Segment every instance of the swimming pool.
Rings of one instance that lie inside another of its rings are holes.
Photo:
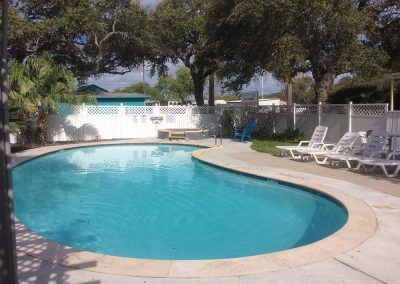
[[[19,220],[35,232],[51,240],[78,249],[119,256],[156,259],[209,259],[238,257],[269,253],[309,244],[328,236],[343,226],[347,219],[346,210],[339,204],[324,196],[270,180],[262,180],[230,172],[204,164],[192,158],[190,153],[198,147],[170,145],[114,145],[79,148],[58,152],[34,159],[17,167],[13,170],[16,214]]]

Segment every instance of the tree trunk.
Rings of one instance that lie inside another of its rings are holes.
[[[209,77],[209,92],[208,105],[211,107],[215,106],[215,79],[214,74],[211,74]]]
[[[39,145],[44,145],[47,141],[47,134],[48,124],[47,115],[40,115],[37,120],[36,124],[35,139],[36,140],[35,142]]]
[[[7,64],[8,65],[7,55],[8,35],[8,1],[2,0],[2,7],[1,58],[1,73],[0,114],[0,283],[18,283],[17,272],[16,252],[14,218],[13,191],[12,186],[10,136],[8,105]]]
[[[323,73],[325,74],[317,75],[313,75],[315,83],[314,89],[317,102],[327,102],[328,98],[328,92],[332,86],[335,78],[335,74],[333,73]]]
[[[203,92],[204,90],[204,81],[200,76],[192,74],[192,77],[194,85],[194,93],[197,106],[203,106],[204,104]]]
[[[291,78],[287,83],[287,89],[286,96],[287,104],[288,106],[292,106],[293,104],[293,78]]]

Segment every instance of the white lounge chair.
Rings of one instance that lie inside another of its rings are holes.
[[[387,177],[391,178],[395,177],[399,174],[400,170],[400,144],[397,140],[391,139],[390,151],[387,155],[386,159],[377,159],[379,158],[371,159],[365,159],[360,161],[359,167],[363,167],[366,172],[373,172],[376,168],[380,168],[385,175]]]
[[[293,159],[301,159],[301,155],[295,154],[298,150],[316,149],[320,149],[324,144],[324,140],[328,129],[328,127],[324,126],[317,126],[315,129],[311,138],[309,141],[300,141],[298,145],[296,146],[277,146],[275,147],[281,150],[289,151]]]
[[[378,167],[381,169],[386,176],[387,177],[391,178],[395,177],[399,174],[400,170],[400,160],[382,159],[372,159],[368,160],[364,160],[360,161],[361,168],[362,166],[366,172],[371,172],[374,170]],[[394,168],[390,171],[389,172],[389,168]]]
[[[361,154],[355,154],[354,152],[350,153],[330,154],[327,155],[327,158],[332,161],[339,161],[346,162],[347,166],[354,169],[359,169],[361,165],[361,161],[369,161],[376,158],[381,158],[386,156],[385,146],[386,148],[389,135],[386,131],[381,129],[373,130],[368,138],[368,142],[362,150]],[[354,168],[351,164],[351,160],[356,162],[356,166]]]
[[[327,164],[328,157],[326,156],[329,154],[335,154],[335,155],[347,152],[352,152],[354,145],[360,137],[360,133],[347,132],[343,136],[338,142],[337,144],[324,144],[321,149],[302,149],[298,150],[299,154],[302,156],[306,155],[310,156],[319,164]]]

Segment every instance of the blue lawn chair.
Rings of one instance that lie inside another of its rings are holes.
[[[235,129],[233,139],[240,139],[242,143],[243,142],[250,139],[252,134],[254,131],[256,127],[256,123],[252,122],[250,123],[248,123],[246,127],[243,129]]]

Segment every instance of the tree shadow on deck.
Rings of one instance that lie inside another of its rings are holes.
[[[53,243],[42,238],[28,229],[20,223],[17,222],[16,227],[17,250],[18,254],[17,260],[19,272],[19,279],[20,283],[71,283],[71,281],[77,284],[76,280],[72,280],[69,272],[78,268],[83,269],[95,267],[98,263],[94,260],[80,260],[79,257],[71,259],[71,253],[76,251],[58,244]],[[85,283],[96,284],[101,282],[98,280],[91,279],[88,281],[81,280],[83,281],[78,283]]]

